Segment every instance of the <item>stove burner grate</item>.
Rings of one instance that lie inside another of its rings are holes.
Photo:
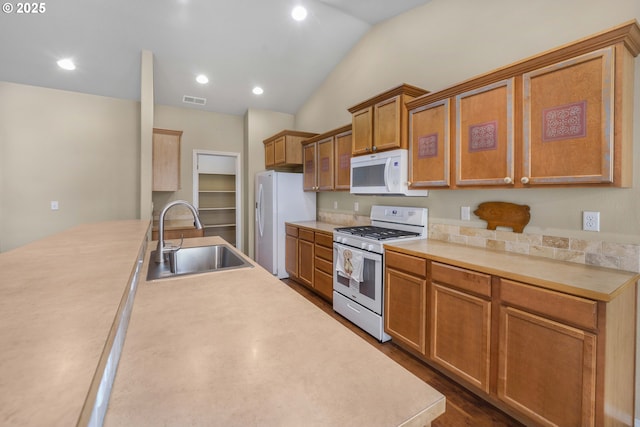
[[[357,226],[355,227],[346,227],[336,228],[335,230],[339,232],[353,235],[368,238],[375,240],[384,240],[419,236],[419,233],[409,231],[373,226]]]

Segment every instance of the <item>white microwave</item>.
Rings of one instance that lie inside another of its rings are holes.
[[[408,150],[404,149],[395,149],[397,150],[385,151],[379,153],[357,156],[351,158],[351,170],[350,193],[357,194],[394,195],[417,196],[428,196],[428,190],[409,190],[408,185]]]

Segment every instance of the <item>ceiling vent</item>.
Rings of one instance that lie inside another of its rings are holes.
[[[192,96],[188,96],[186,94],[183,98],[183,102],[186,103],[198,105],[205,105],[206,103],[206,98],[201,98]]]

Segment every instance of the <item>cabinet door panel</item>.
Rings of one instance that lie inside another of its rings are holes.
[[[461,186],[482,185],[497,185],[512,184],[514,176],[513,148],[514,144],[513,131],[514,113],[513,79],[508,79],[477,89],[456,96],[456,184]]]
[[[314,263],[314,245],[313,241],[308,241],[300,239],[298,241],[298,277],[302,283],[310,287],[314,286],[313,285]]]
[[[613,150],[614,132],[612,120],[614,92],[613,46],[523,75],[524,99],[524,144],[523,175],[529,178],[529,184],[584,183],[613,183]]]
[[[152,191],[177,191],[180,187],[180,145],[182,132],[162,129],[153,129],[152,154]]]
[[[316,161],[316,143],[311,143],[303,146],[303,191],[315,191],[317,186]]]
[[[286,137],[282,136],[274,141],[274,164],[277,165],[286,163],[287,158],[286,155]]]
[[[498,398],[516,408],[543,425],[576,426],[594,426],[596,361],[596,337],[592,334],[514,308],[502,306],[500,312]]]
[[[334,184],[334,150],[333,137],[331,137],[317,142],[317,186],[320,191],[329,191],[333,190]]]
[[[269,142],[264,145],[265,151],[265,167],[268,168],[273,167],[275,163],[275,159],[274,144],[273,142]]]
[[[327,299],[331,301],[333,296],[333,276],[316,268],[315,272],[314,283],[314,287],[318,293]]]
[[[285,269],[289,275],[293,278],[298,278],[298,241],[297,237],[289,234],[289,226],[287,226],[287,234],[285,237]],[[296,231],[297,236],[297,228]]]
[[[395,339],[423,354],[426,354],[426,280],[386,267],[384,309],[385,313],[384,330]]]
[[[352,132],[347,132],[337,135],[335,138],[335,156],[334,160],[335,164],[335,181],[334,186],[335,190],[350,190],[350,162],[352,147]]]
[[[374,135],[373,137],[374,151],[386,150],[401,147],[401,131],[400,127],[401,109],[401,97],[397,96],[374,105]]]
[[[365,154],[371,151],[373,134],[372,132],[373,126],[373,108],[369,107],[352,114],[352,155]]]
[[[409,112],[410,129],[409,158],[409,181],[414,188],[427,187],[443,187],[449,185],[450,167],[449,163],[450,141],[450,102],[448,98]]]
[[[431,323],[432,327],[430,351],[430,355],[433,360],[488,393],[489,389],[490,361],[490,346],[491,302],[474,296],[445,287],[434,283],[431,289]]]

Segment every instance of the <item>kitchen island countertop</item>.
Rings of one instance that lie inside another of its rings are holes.
[[[377,350],[253,262],[253,267],[159,280],[139,284],[129,328],[105,421],[106,426],[206,425],[235,426],[339,426],[356,425],[379,426],[426,426],[445,409],[445,397]],[[185,239],[185,247],[224,243],[219,237]]]
[[[155,245],[149,242],[120,363],[105,420],[106,426],[183,425],[258,425],[262,426],[313,425],[423,426],[445,411],[445,397],[400,366],[254,263],[255,267],[146,282],[146,263]],[[0,363],[0,425],[55,426],[87,425],[107,351],[138,264],[137,260],[149,229],[149,222],[132,220],[82,225],[0,255],[1,282]],[[185,239],[185,247],[224,243],[219,237]]]
[[[94,379],[98,366],[105,357],[105,348],[122,300],[136,266],[137,257],[143,247],[150,221],[132,220],[81,225],[4,253],[0,254],[0,426],[75,426],[81,417],[88,417],[92,408],[92,402],[83,407],[91,389],[95,395],[100,378]]]

